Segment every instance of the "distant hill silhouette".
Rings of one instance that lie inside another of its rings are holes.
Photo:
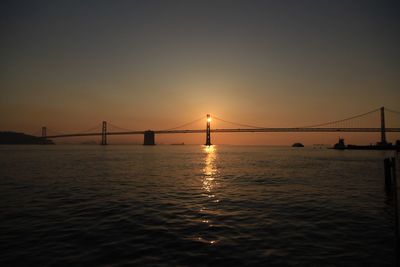
[[[25,133],[12,132],[6,131],[8,132],[0,132],[0,144],[51,144],[55,144],[50,140],[43,140],[42,138],[30,135],[24,134]]]

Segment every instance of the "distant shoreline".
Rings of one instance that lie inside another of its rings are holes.
[[[54,144],[53,140],[45,139],[35,136],[17,132],[5,131],[7,132],[0,132],[0,145],[35,145],[50,144]]]

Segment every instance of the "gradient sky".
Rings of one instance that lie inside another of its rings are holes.
[[[37,133],[44,124],[57,132],[73,132],[87,129],[105,120],[128,129],[160,129],[173,127],[211,113],[228,120],[263,126],[301,126],[345,118],[384,106],[400,111],[400,1],[339,1],[320,0],[316,1],[150,1],[13,1],[0,2],[0,130],[11,130]],[[215,137],[216,143],[283,144],[299,141],[307,143],[331,143],[337,140],[338,134],[294,134],[229,134]],[[167,143],[181,140],[190,143],[203,143],[204,135],[165,136],[158,140]],[[379,138],[377,134],[344,135],[354,142],[375,142]],[[204,128],[204,123],[190,128]]]

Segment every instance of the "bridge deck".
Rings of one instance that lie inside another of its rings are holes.
[[[211,133],[221,133],[256,132],[353,132],[368,133],[381,132],[381,128],[256,128],[252,129],[244,128],[235,128],[231,129],[211,129]],[[157,134],[176,134],[199,133],[206,133],[206,129],[200,129],[196,130],[155,130],[154,133]],[[96,136],[101,136],[103,132],[95,132],[93,133],[76,133],[56,135],[50,135],[45,138],[60,138],[73,137]],[[144,134],[146,131],[126,131],[122,132],[109,132],[105,133],[109,136],[114,135],[129,135]],[[400,132],[400,128],[386,128],[386,132]]]

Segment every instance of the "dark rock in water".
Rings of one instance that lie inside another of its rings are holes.
[[[54,144],[51,140],[47,139],[43,139],[43,138],[25,134],[24,133],[10,132],[0,132],[0,144]]]
[[[301,143],[295,143],[291,146],[294,147],[303,147],[305,146]]]

